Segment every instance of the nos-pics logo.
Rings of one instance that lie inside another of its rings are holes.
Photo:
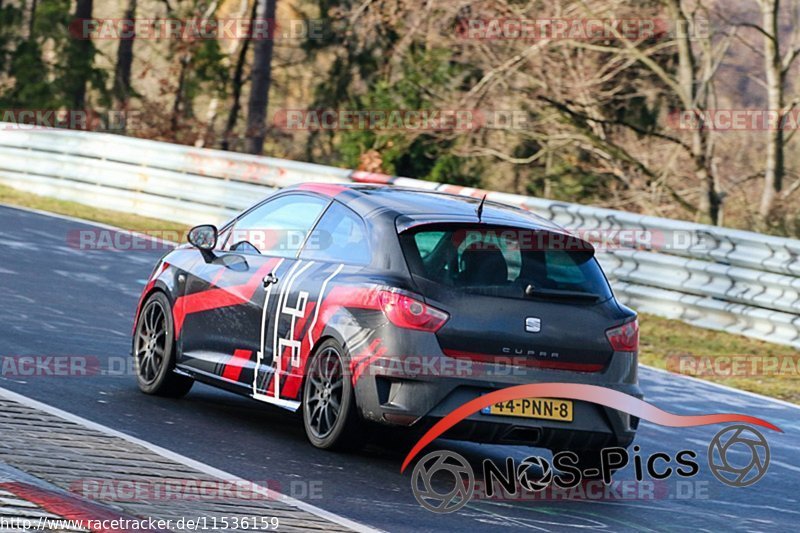
[[[440,450],[425,455],[414,467],[411,478],[412,491],[420,504],[427,510],[438,513],[452,513],[464,507],[471,499],[475,490],[475,475],[472,467],[464,457],[452,451]],[[770,460],[770,450],[766,439],[760,432],[746,425],[734,425],[721,430],[710,442],[708,450],[708,464],[712,474],[721,482],[731,487],[746,487],[758,482],[767,471]],[[554,473],[549,461],[541,457],[533,456],[522,461],[516,471],[520,486],[531,493],[545,490],[554,479]],[[602,469],[616,470],[626,466],[618,463],[611,465],[603,464]],[[610,472],[601,471],[602,477],[610,482]]]

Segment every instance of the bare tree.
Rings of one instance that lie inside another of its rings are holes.
[[[698,127],[691,132],[691,145],[686,147],[692,159],[696,178],[704,186],[705,196],[702,205],[711,223],[717,225],[720,220],[721,198],[718,181],[710,164],[711,153],[710,131],[702,121],[703,113],[708,110],[710,88],[715,72],[728,48],[729,40],[715,51],[711,35],[699,35],[694,13],[687,12],[681,0],[665,0],[667,11],[673,21],[677,22],[675,41],[678,57],[678,70],[677,79],[671,79],[659,68],[655,68],[655,72],[664,79],[667,87],[671,87],[678,97],[684,112],[695,112],[699,120]],[[645,65],[654,68],[653,62],[645,61]],[[701,43],[700,47],[695,47],[695,39]]]
[[[615,178],[627,192],[626,196],[634,203],[652,211],[653,190],[664,190],[682,207],[714,224],[720,222],[723,193],[713,164],[713,131],[705,126],[703,119],[709,105],[715,75],[731,41],[729,34],[704,32],[707,13],[701,1],[691,3],[680,0],[661,0],[661,6],[648,11],[624,0],[602,0],[589,3],[565,2],[558,4],[558,16],[573,20],[591,19],[622,20],[630,17],[632,8],[638,17],[657,19],[665,15],[675,26],[671,33],[631,36],[623,34],[612,26],[610,39],[539,38],[536,42],[522,41],[523,46],[510,46],[510,54],[493,42],[477,47],[471,60],[484,67],[485,74],[467,92],[465,101],[477,105],[482,102],[509,101],[503,94],[511,87],[538,103],[534,111],[539,121],[518,135],[531,141],[537,150],[524,158],[509,154],[495,142],[489,147],[474,147],[473,152],[484,153],[510,164],[532,165],[545,160],[554,150],[568,159],[581,162],[581,152],[591,158],[591,164],[582,163],[587,172],[602,172]],[[662,111],[649,125],[637,121],[635,113],[624,112],[635,101],[643,102],[643,112],[659,114],[659,107],[666,107],[674,113],[694,116],[699,123],[687,132],[673,126]],[[504,16],[516,16],[514,3],[500,3],[497,9]],[[680,180],[686,162],[691,180]],[[526,72],[548,72],[546,76],[536,77]],[[515,143],[503,143],[514,149]]]
[[[241,98],[244,81],[244,70],[247,56],[251,42],[250,37],[240,40],[233,77],[231,81],[232,89],[232,103],[228,114],[222,139],[221,148],[229,151],[232,134],[238,120],[239,114],[241,110]],[[251,8],[251,19],[255,19],[258,6],[256,1]]]
[[[23,25],[26,29],[27,34],[25,36],[26,39],[34,39],[34,29],[37,7],[37,0],[25,0],[23,8]]]
[[[764,69],[768,111],[777,115],[777,126],[768,128],[763,187],[758,212],[761,226],[765,227],[772,213],[776,198],[782,189],[785,175],[785,154],[786,136],[783,125],[787,115],[798,102],[794,100],[788,107],[786,103],[787,76],[800,52],[799,34],[797,28],[799,3],[795,1],[786,7],[793,15],[794,28],[786,50],[782,52],[781,4],[780,0],[757,0],[761,16],[761,25],[742,24],[756,29],[761,35],[763,42]]]
[[[712,84],[716,73],[729,47],[730,37],[724,33],[720,36],[699,29],[706,26],[708,11],[701,2],[686,2],[682,0],[662,0],[665,10],[673,24],[673,32],[669,39],[659,39],[655,44],[648,42],[634,42],[617,32],[616,37],[622,45],[616,53],[635,61],[637,65],[652,73],[664,97],[678,102],[678,113],[692,117],[694,126],[690,128],[688,141],[683,139],[679,132],[670,131],[670,125],[663,123],[655,128],[646,130],[618,120],[612,122],[633,130],[639,135],[664,141],[683,151],[689,156],[695,180],[703,189],[699,209],[713,225],[720,222],[722,196],[718,179],[711,163],[713,156],[712,130],[705,125],[704,118],[708,110]],[[639,164],[645,162],[639,161],[636,165],[651,177],[658,177],[666,171],[675,172],[676,168],[661,169],[657,172]],[[677,61],[674,69],[668,69],[663,62],[665,54],[674,54]],[[692,207],[672,189],[670,195],[685,207]]]
[[[128,106],[128,102],[131,92],[131,74],[134,57],[133,47],[134,47],[135,34],[129,38],[120,40],[117,52],[117,57],[115,65],[113,88],[113,94],[116,106],[118,110],[126,110]],[[124,15],[124,19],[128,21],[132,21],[136,19],[137,0],[129,0]]]
[[[193,100],[189,90],[193,67],[193,63],[197,49],[196,41],[188,40],[180,40],[173,47],[172,51],[179,59],[178,82],[175,92],[170,119],[170,128],[172,133],[176,138],[181,130],[180,124],[182,119],[191,115],[193,110]],[[212,0],[207,2],[195,0],[191,5],[187,6],[190,13],[194,16],[199,16],[201,20],[208,20],[213,16],[219,5],[219,0]],[[175,12],[169,3],[165,0],[168,17],[173,17]]]
[[[273,36],[271,35],[266,38],[257,39],[254,43],[253,65],[251,71],[251,88],[248,107],[245,151],[252,154],[262,154],[266,132],[266,120],[272,71]],[[256,20],[269,23],[270,27],[274,28],[276,9],[276,0],[256,0]]]
[[[87,38],[76,43],[76,55],[75,60],[82,63],[82,71],[90,69],[93,60],[94,50],[91,40]],[[74,84],[72,99],[72,105],[74,110],[84,109],[86,102],[86,89],[87,81],[84,79],[78,79]],[[92,18],[93,0],[77,0],[75,14],[75,18],[79,20]],[[81,72],[77,72],[79,77]]]

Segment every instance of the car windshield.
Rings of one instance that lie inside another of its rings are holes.
[[[519,298],[563,298],[604,300],[612,296],[610,288],[595,258],[593,248],[584,241],[569,236],[545,231],[502,227],[451,225],[434,225],[410,230],[402,234],[401,239],[409,265],[414,275],[438,284],[469,293],[480,293]]]

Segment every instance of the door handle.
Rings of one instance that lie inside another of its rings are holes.
[[[274,273],[270,273],[265,276],[263,280],[263,284],[265,288],[269,287],[270,285],[277,284],[279,280],[278,281],[277,275],[276,277]]]

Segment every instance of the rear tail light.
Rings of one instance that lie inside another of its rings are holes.
[[[439,330],[450,317],[447,313],[426,304],[414,298],[398,292],[388,291],[380,291],[379,299],[382,310],[390,322],[396,326],[403,328],[435,332]]]
[[[607,329],[606,335],[611,345],[615,351],[628,352],[634,352],[638,351],[639,343],[639,328],[638,319],[608,330]]]

